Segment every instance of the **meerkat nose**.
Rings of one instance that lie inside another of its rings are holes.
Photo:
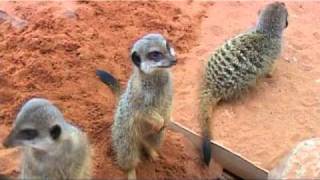
[[[176,65],[177,63],[177,61],[174,57],[171,62],[171,65]]]

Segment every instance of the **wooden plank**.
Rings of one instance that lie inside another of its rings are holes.
[[[222,145],[218,144],[217,142],[211,141],[211,144],[213,157],[223,168],[232,173],[244,179],[267,179],[268,177],[268,171],[262,168],[257,166],[253,163],[247,159],[227,148]],[[196,147],[200,148],[202,143],[202,137],[197,134],[193,132],[189,129],[176,122],[172,121],[171,122],[168,127],[170,129],[183,134],[186,138],[190,140]]]

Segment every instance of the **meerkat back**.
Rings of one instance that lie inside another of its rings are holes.
[[[210,56],[207,64],[204,77],[205,84],[205,88],[210,89],[210,91],[216,99],[227,100],[241,95],[242,91],[255,84],[256,79],[271,72],[274,62],[280,56],[282,41],[282,33],[287,25],[287,18],[288,14],[284,4],[285,3],[275,2],[276,3],[269,4],[260,14],[256,27],[245,33],[239,35],[227,41]]]
[[[210,95],[219,100],[228,100],[239,97],[247,88],[255,84],[257,78],[267,74],[273,67],[273,62],[280,53],[281,45],[281,40],[276,38],[272,39],[268,38],[266,35],[254,32],[241,35],[234,39],[228,41],[211,56],[205,68],[205,88]]]
[[[22,108],[18,114],[12,130],[4,143],[4,147],[9,147],[22,146],[22,167],[20,177],[22,179],[87,179],[91,177],[91,149],[86,135],[80,130],[74,126],[66,122],[61,112],[52,103],[47,100],[38,98],[35,98],[28,101]]]

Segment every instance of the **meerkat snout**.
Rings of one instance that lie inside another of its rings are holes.
[[[132,48],[131,54],[131,58],[135,66],[145,73],[148,74],[158,70],[162,70],[168,68],[169,68],[177,63],[175,56],[175,52],[174,49],[161,34],[152,33],[145,36],[135,43]],[[147,47],[149,48],[144,48]]]

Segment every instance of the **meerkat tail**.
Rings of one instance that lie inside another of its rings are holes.
[[[118,96],[116,97],[120,96],[121,90],[119,81],[109,73],[105,71],[101,70],[96,70],[96,74],[100,79],[101,81],[110,87],[114,94],[115,93]]]
[[[128,172],[128,180],[136,180],[136,171],[134,167],[132,170],[131,168]]]
[[[210,109],[212,109],[210,106],[209,99],[203,99],[202,97],[200,104],[201,102],[200,109],[200,120],[202,135],[202,149],[203,159],[206,165],[209,166],[211,159],[211,152],[210,139],[212,138],[211,133],[212,135],[211,131],[210,126],[211,128],[211,116]]]
[[[215,98],[204,96],[202,96],[200,100],[200,118],[200,122],[203,140],[202,138],[202,149],[203,159],[206,165],[209,166],[211,160],[211,156],[212,148],[211,150],[210,140],[212,139],[211,122],[211,116],[213,111],[212,111],[214,107],[217,103],[219,101],[212,100]]]

